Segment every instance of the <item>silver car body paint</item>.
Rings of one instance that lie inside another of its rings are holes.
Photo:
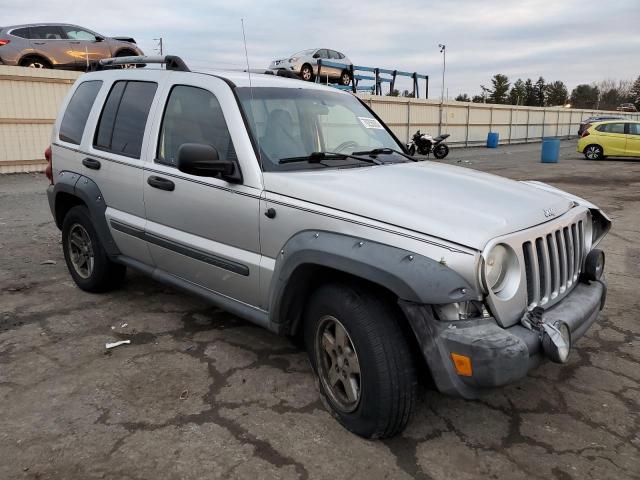
[[[273,60],[269,65],[269,69],[276,70],[280,69],[290,71],[297,74],[301,73],[303,65],[307,64],[312,67],[314,75],[318,75],[318,58],[314,58],[314,54],[319,54],[322,60],[326,60],[332,63],[336,63],[344,65],[343,69],[332,67],[321,67],[321,77],[325,79],[325,75],[334,80],[339,78],[342,72],[352,64],[351,60],[346,56],[340,52],[325,48],[319,48],[317,49],[311,49],[302,52],[310,52],[305,54],[298,53],[286,58]],[[345,58],[330,58],[324,52],[336,52]]]
[[[496,243],[506,243],[522,254],[522,242],[567,224],[576,216],[587,220],[589,204],[580,205],[571,196],[539,184],[526,184],[464,168],[424,162],[355,168],[262,173],[238,103],[229,82],[238,87],[250,86],[247,74],[236,72],[178,72],[155,69],[97,71],[81,76],[64,101],[52,134],[54,178],[67,171],[88,176],[98,184],[108,207],[105,213],[113,236],[122,254],[171,276],[256,312],[255,317],[269,314],[269,290],[276,264],[284,256],[283,247],[292,236],[304,231],[328,231],[403,249],[432,259],[454,270],[473,287],[480,301],[484,296],[479,273],[483,257]],[[190,85],[211,91],[219,102],[236,151],[243,182],[237,185],[218,178],[195,177],[154,161],[164,106],[173,85]],[[158,86],[146,126],[140,160],[95,150],[92,145],[93,134],[107,93],[114,81],[126,79],[158,82]],[[64,111],[78,83],[98,79],[104,81],[87,122],[81,146],[65,144],[57,136]],[[490,296],[487,300],[502,326],[514,325],[527,307],[527,293],[521,284],[516,295],[507,302]],[[252,87],[302,88],[299,81],[273,76],[253,74]],[[186,248],[206,256],[247,269],[247,275],[180,253]],[[174,192],[151,189],[146,180],[151,175],[167,176],[177,185]],[[87,155],[102,160],[102,169],[92,172],[81,165]],[[321,85],[305,83],[304,88],[325,90],[337,95],[351,95]],[[142,235],[129,235],[112,225],[132,227]],[[274,219],[264,216],[269,207],[278,212]],[[548,219],[543,210],[554,209],[556,216]]]

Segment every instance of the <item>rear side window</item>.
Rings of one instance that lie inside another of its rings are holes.
[[[211,145],[218,151],[219,158],[233,160],[237,159],[231,138],[219,103],[215,96],[209,91],[196,87],[178,85],[172,89],[166,106],[161,128],[156,162],[172,166],[176,166],[178,150],[183,143],[195,143]]]
[[[62,120],[59,132],[59,139],[62,141],[80,145],[86,122],[96,97],[102,85],[103,81],[88,81],[80,84],[75,91],[67,107]]]
[[[27,39],[31,38],[30,37],[29,28],[27,27],[23,27],[25,28],[21,28],[15,29],[11,31],[11,35]]]
[[[30,38],[33,39],[56,40],[65,39],[66,37],[61,28],[57,26],[46,25],[48,26],[38,26],[30,27]]]
[[[640,135],[640,124],[629,123],[629,134],[634,135]]]
[[[99,149],[134,158],[140,158],[143,137],[151,105],[157,89],[157,84],[152,82],[130,81],[117,81],[113,86],[105,103],[98,125],[94,141],[94,146]]]
[[[624,134],[625,132],[625,124],[623,123],[612,123],[608,124],[600,125],[597,129],[597,130],[602,132],[611,133]]]

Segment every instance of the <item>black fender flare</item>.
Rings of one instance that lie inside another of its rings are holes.
[[[60,193],[65,193],[75,197],[82,201],[88,208],[95,230],[105,250],[109,256],[116,256],[121,254],[112,236],[108,226],[105,214],[107,206],[106,202],[97,184],[87,177],[73,172],[63,171],[56,178],[56,183],[48,188],[48,196],[51,210],[54,217],[59,228],[61,228],[63,219],[58,219],[56,212],[56,202],[58,201]]]
[[[291,237],[286,243],[277,257],[270,287],[269,298],[270,321],[278,326],[278,330],[288,333],[297,327],[298,318],[291,318],[291,304],[295,299],[289,293],[295,270],[304,265],[313,265],[330,268],[371,282],[381,286],[394,293],[399,299],[420,304],[442,304],[477,299],[477,294],[471,285],[459,274],[439,261],[396,247],[348,235],[322,231],[303,231]],[[297,317],[302,312],[298,312],[293,316]],[[293,290],[300,286],[293,285]]]

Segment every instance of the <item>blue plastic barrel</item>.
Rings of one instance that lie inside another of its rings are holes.
[[[486,143],[487,148],[497,148],[499,143],[499,134],[496,132],[489,132],[487,138],[487,145]]]
[[[542,142],[541,157],[541,163],[558,163],[560,147],[560,140],[555,138],[543,138]]]

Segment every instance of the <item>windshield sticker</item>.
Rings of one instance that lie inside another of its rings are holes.
[[[379,129],[383,130],[384,128],[377,120],[373,118],[363,117],[358,117],[358,118],[366,129]]]

